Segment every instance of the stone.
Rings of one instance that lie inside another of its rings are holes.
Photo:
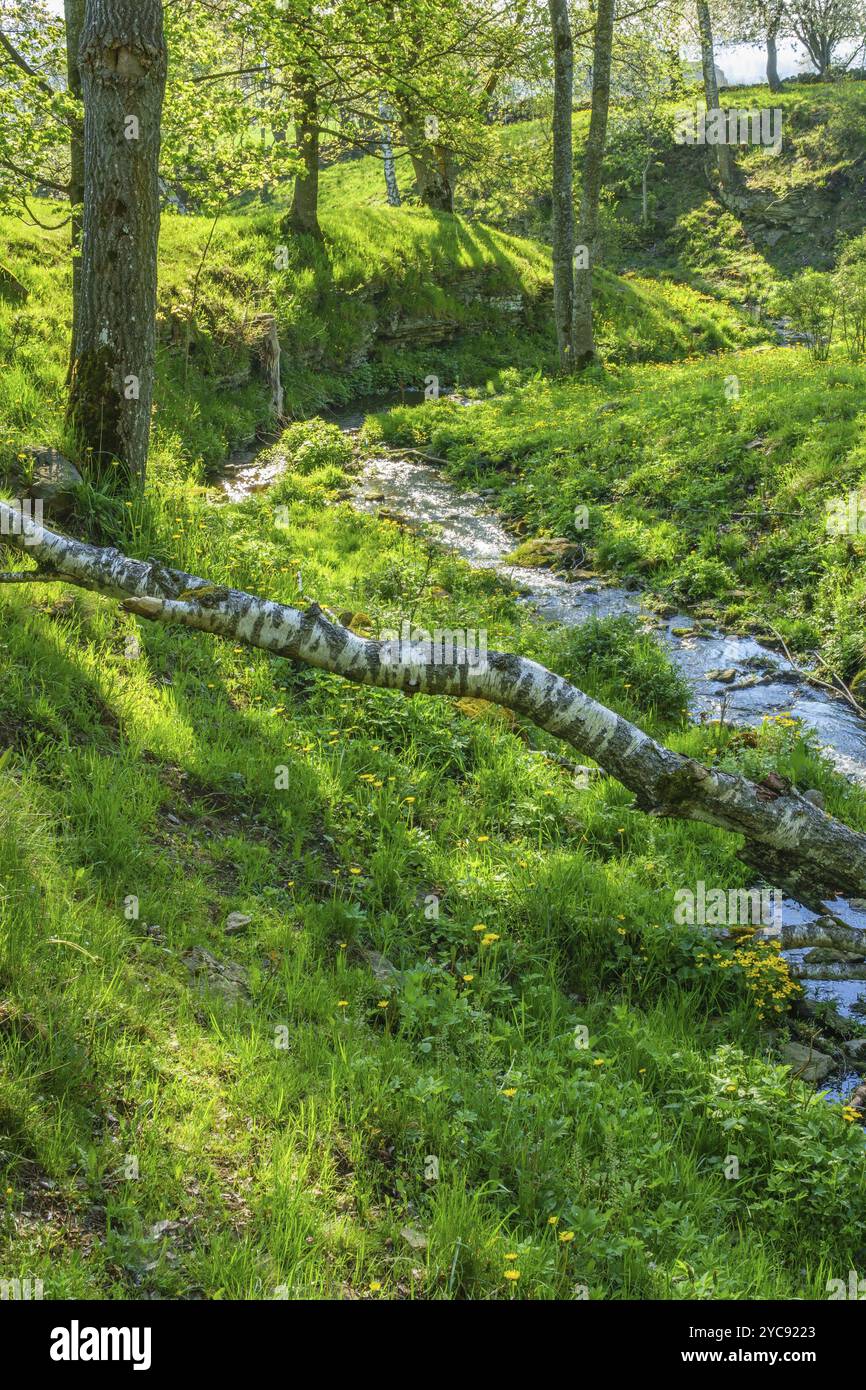
[[[866,959],[863,954],[854,953],[827,947],[816,947],[809,951],[804,958],[805,962],[810,965],[817,964],[829,964],[833,963],[848,964],[858,963]]]
[[[506,563],[528,568],[565,565],[583,557],[583,545],[560,536],[553,538],[534,538],[524,541],[506,557]]]
[[[866,1062],[866,1038],[857,1038],[846,1041],[843,1046],[846,1054],[852,1060]]]
[[[22,451],[30,462],[24,466],[28,481],[24,495],[34,500],[41,500],[47,513],[57,517],[64,517],[71,510],[74,489],[85,481],[75,466],[54,448],[31,448]]]
[[[246,970],[235,962],[221,961],[205,948],[195,947],[185,953],[184,960],[188,970],[200,989],[218,994],[229,1004],[235,1004],[249,999],[248,979]]]
[[[819,1083],[827,1077],[834,1068],[833,1058],[798,1042],[788,1042],[781,1051],[784,1064],[790,1067],[796,1076],[810,1083]]]
[[[734,680],[736,673],[735,668],[726,668],[722,669],[715,669],[707,672],[705,676],[705,680],[721,683],[728,683]]]
[[[236,911],[229,914],[224,927],[226,935],[236,934],[242,931],[251,924],[252,920],[251,916]]]

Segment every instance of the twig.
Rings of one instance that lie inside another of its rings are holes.
[[[866,718],[866,708],[858,702],[851,691],[836,673],[832,670],[824,659],[818,656],[819,662],[830,674],[833,679],[829,682],[821,679],[812,673],[805,670],[797,664],[784,639],[774,626],[768,622],[767,626],[781,645],[784,654],[797,675],[817,686],[830,691],[845,700],[859,716]]]
[[[50,571],[34,570],[36,571],[0,573],[0,584],[33,583],[42,583],[67,582],[67,577],[61,574]]]
[[[395,454],[412,455],[427,461],[447,466],[448,462],[446,459],[426,453],[417,449],[411,448],[395,448],[390,451]]]

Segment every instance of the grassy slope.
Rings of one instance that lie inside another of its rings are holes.
[[[219,223],[198,287],[188,366],[183,365],[192,287],[210,229],[208,219],[165,217],[161,242],[160,312],[162,321],[153,448],[156,456],[195,473],[214,465],[268,419],[264,391],[257,382],[228,393],[219,383],[238,371],[238,347],[249,340],[252,319],[260,312],[276,312],[281,336],[287,409],[299,416],[366,394],[439,376],[443,386],[498,384],[502,370],[523,374],[554,362],[549,313],[539,304],[551,281],[544,248],[486,227],[409,208],[391,210],[360,194],[356,184],[365,177],[362,161],[329,170],[323,180],[323,218],[328,250],[291,245],[289,269],[275,270],[275,253],[282,242],[274,209],[227,217]],[[40,443],[70,450],[62,416],[69,315],[70,270],[65,232],[49,233],[0,218],[3,260],[31,292],[24,304],[0,289],[0,473],[26,444]],[[678,359],[693,351],[715,351],[760,340],[765,335],[729,307],[683,285],[634,277],[621,282],[605,275],[601,295],[601,337],[612,360]],[[453,346],[384,349],[363,360],[373,324],[398,314],[456,322],[460,340]],[[458,287],[467,281],[495,298],[522,294],[529,307],[529,329],[515,326],[480,301],[465,303]]]
[[[248,342],[256,313],[276,312],[283,346],[287,408],[299,415],[362,392],[383,389],[449,366],[451,379],[463,366],[460,352],[429,348],[424,355],[390,352],[369,365],[360,361],[372,320],[398,311],[456,320],[473,340],[473,365],[482,372],[543,353],[543,338],[496,328],[484,333],[479,308],[461,304],[452,287],[475,275],[492,295],[523,294],[530,305],[550,280],[541,248],[494,231],[473,228],[425,213],[356,209],[326,214],[327,253],[292,245],[289,269],[275,270],[275,255],[282,241],[274,213],[224,218],[218,226],[198,286],[188,366],[183,365],[193,285],[210,229],[208,219],[165,217],[161,241],[159,309],[162,324],[154,446],[157,457],[185,459],[190,471],[219,462],[233,444],[250,437],[268,415],[264,392],[258,383],[227,393],[218,383],[239,370],[238,347]],[[0,291],[0,471],[21,445],[39,442],[67,448],[61,413],[68,335],[70,275],[66,233],[44,233],[8,218],[0,224],[4,261],[31,292],[24,304]],[[370,290],[379,291],[375,306],[366,301]]]
[[[796,204],[802,193],[810,195],[804,211],[812,213],[808,226],[778,224],[784,233],[770,245],[764,237],[768,229],[725,210],[708,191],[702,150],[677,145],[660,130],[658,151],[649,182],[651,225],[646,233],[640,229],[639,181],[628,182],[622,157],[622,117],[615,110],[611,120],[605,182],[614,195],[602,206],[604,259],[612,270],[654,274],[664,269],[680,280],[735,302],[763,302],[776,282],[808,264],[828,269],[834,262],[837,237],[857,235],[866,225],[866,195],[862,159],[866,112],[866,82],[788,85],[778,94],[771,94],[766,86],[730,89],[722,93],[725,106],[748,109],[778,106],[783,110],[783,146],[778,159],[752,147],[738,150],[737,159],[747,194]],[[494,137],[498,152],[489,169],[472,173],[458,188],[458,206],[498,225],[544,240],[549,239],[549,129],[539,120],[508,126]],[[578,164],[588,125],[586,111],[574,116],[575,153]],[[668,108],[668,113],[701,101],[696,88]]]
[[[366,691],[201,637],[141,627],[101,599],[40,589],[0,591],[5,620],[0,660],[0,886],[0,1158],[7,1211],[0,1232],[3,1273],[44,1277],[47,1295],[274,1297],[283,1284],[308,1296],[569,1297],[580,1284],[597,1297],[815,1297],[862,1256],[862,1135],[768,1058],[787,1000],[771,954],[709,952],[694,932],[670,926],[674,890],[685,883],[744,884],[729,842],[709,828],[657,824],[631,811],[626,793],[604,778],[581,792],[562,770],[533,754],[546,740],[478,710]],[[826,792],[831,810],[866,827],[863,800],[820,767],[785,721],[751,739],[681,725],[682,692],[654,648],[623,626],[558,639],[530,628],[494,581],[424,549],[389,525],[322,506],[344,482],[333,465],[241,507],[214,506],[197,485],[202,468],[262,418],[259,392],[216,393],[242,315],[267,307],[273,214],[228,222],[219,235],[185,394],[177,350],[162,356],[154,470],[143,502],[83,498],[82,528],[98,518],[126,549],[291,600],[300,568],[306,593],[389,624],[412,610],[429,625],[487,627],[491,644],[535,654],[685,751],[755,773],[772,766]],[[35,439],[60,443],[65,264],[59,240],[15,232],[8,260],[35,293],[24,310],[0,302],[0,407],[6,454]],[[399,301],[413,257],[443,245],[435,218],[371,210],[347,217],[335,265],[345,291],[378,267]],[[745,342],[737,317],[686,295],[627,281],[612,293],[610,346],[634,325],[635,291],[678,357],[692,346],[701,313],[721,324],[718,347]],[[182,953],[195,945],[248,969],[251,999],[231,1009],[191,988]],[[207,227],[166,222],[162,307],[185,295]],[[319,266],[281,309],[286,334],[324,320],[335,348],[342,342]],[[563,448],[588,422],[566,388],[537,385],[515,402],[517,450],[529,410],[560,410]],[[375,980],[360,948],[382,950],[405,974],[401,984]],[[645,408],[657,399],[658,367],[622,379],[645,382]],[[614,454],[619,415],[591,429]],[[246,934],[224,936],[231,909],[253,917]],[[485,438],[502,429],[494,402],[483,408]],[[538,252],[527,249],[515,275],[535,278]],[[492,364],[467,358],[467,380],[481,381]],[[400,1228],[422,1229],[429,1244],[413,1251]],[[541,457],[538,486],[552,491],[556,474]],[[274,503],[290,506],[290,528],[275,526]],[[317,384],[304,376],[297,392],[314,406]],[[723,1177],[728,1154],[739,1157],[740,1179]],[[439,1182],[424,1180],[429,1154],[439,1158]],[[275,790],[275,768],[289,768],[289,791]],[[716,380],[725,364],[688,365]],[[129,894],[140,899],[137,922],[123,912]],[[575,1047],[576,1026],[589,1028],[589,1047]]]
[[[46,1295],[274,1297],[285,1283],[305,1296],[568,1297],[581,1284],[595,1297],[821,1297],[828,1277],[855,1265],[862,1242],[862,1136],[838,1112],[764,1059],[785,986],[772,961],[708,948],[692,930],[669,927],[675,886],[695,881],[744,883],[731,843],[709,828],[660,825],[630,810],[623,789],[603,779],[587,792],[529,750],[545,741],[533,731],[454,706],[350,688],[334,679],[195,635],[142,628],[140,657],[127,657],[138,625],[104,600],[45,590],[2,592],[0,832],[0,1094],[3,1272],[45,1278]],[[564,645],[524,625],[508,594],[444,556],[428,570],[425,549],[392,526],[321,505],[341,482],[333,465],[241,507],[218,506],[157,470],[147,499],[126,510],[122,544],[279,597],[294,598],[299,568],[308,594],[368,612],[376,625],[400,618],[419,591],[418,619],[488,627],[490,642],[544,658],[684,749],[754,771],[771,763],[827,791],[833,808],[866,825],[863,806],[805,753],[795,730],[778,725],[756,750],[734,735],[680,726],[681,692],[651,645],[625,630],[571,637]],[[196,945],[247,968],[252,999],[231,1008],[192,989],[182,952]],[[360,948],[379,949],[406,974],[401,984],[375,981]],[[224,936],[229,910],[253,917],[247,934]],[[427,1249],[412,1250],[400,1230],[425,1232]],[[275,526],[274,502],[290,506],[288,530]],[[724,1179],[727,1154],[739,1156],[740,1180]],[[425,1182],[426,1156],[439,1158],[439,1182]],[[276,768],[288,767],[289,791],[275,791]],[[126,920],[128,895],[139,898],[139,920]],[[589,1047],[575,1047],[576,1025],[589,1028]]]
[[[710,606],[728,624],[764,628],[769,620],[803,651],[822,644],[839,672],[850,679],[864,668],[864,537],[827,535],[827,502],[859,489],[866,480],[863,433],[866,416],[866,369],[841,357],[816,365],[803,349],[781,349],[667,366],[650,365],[600,374],[576,383],[536,382],[463,414],[446,403],[396,411],[382,426],[388,439],[429,445],[451,461],[454,475],[474,485],[501,489],[503,510],[531,533],[573,535],[587,543],[591,561],[608,573],[633,578],[671,599]],[[589,507],[589,529],[575,532],[575,507]],[[729,399],[725,382],[736,376],[739,398]]]

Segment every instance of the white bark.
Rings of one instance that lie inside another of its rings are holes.
[[[400,207],[401,202],[396,173],[396,165],[393,150],[391,113],[385,96],[379,95],[379,114],[381,122],[381,145],[384,175],[389,206]]]
[[[739,856],[780,888],[788,886],[801,901],[815,903],[837,891],[866,897],[866,836],[829,817],[774,774],[758,785],[738,775],[706,767],[657,743],[647,734],[539,663],[513,654],[490,652],[479,670],[473,665],[474,653],[460,663],[432,664],[422,644],[398,654],[390,643],[364,639],[332,619],[315,603],[303,611],[163,567],[157,562],[132,560],[114,549],[94,547],[39,527],[0,501],[0,531],[7,544],[32,556],[40,572],[123,601],[125,609],[143,618],[192,628],[300,661],[358,683],[416,694],[479,697],[512,709],[590,758],[635,793],[638,808],[652,815],[703,822],[745,837]]]

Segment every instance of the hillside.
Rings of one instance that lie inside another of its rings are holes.
[[[811,958],[749,924],[682,920],[683,892],[772,890],[787,841],[764,873],[743,862],[740,837],[705,819],[659,811],[541,722],[485,698],[424,695],[347,679],[219,628],[134,616],[121,589],[59,583],[55,573],[0,585],[0,1269],[43,1282],[51,1300],[216,1300],[813,1301],[864,1260],[864,1121],[865,951],[824,945]],[[163,215],[160,233],[155,401],[146,483],[90,474],[48,519],[59,531],[210,583],[172,596],[215,613],[232,589],[266,597],[370,639],[406,626],[482,633],[491,650],[537,661],[699,767],[701,776],[748,779],[759,800],[826,814],[866,834],[866,536],[828,533],[828,507],[866,487],[864,356],[796,334],[774,298],[801,268],[864,264],[866,81],[726,92],[731,103],[783,106],[786,138],[779,159],[745,152],[738,202],[715,197],[702,165],[659,128],[646,229],[625,157],[627,111],[613,113],[593,306],[599,360],[579,376],[559,374],[552,310],[548,116],[489,128],[484,155],[459,172],[455,216],[416,206],[405,156],[397,165],[405,206],[388,208],[378,159],[348,158],[321,170],[321,242],[281,230],[289,185],[235,199],[221,217]],[[66,411],[72,273],[67,230],[41,231],[10,215],[0,224],[0,494],[13,497],[31,478],[34,448],[53,448],[84,466]],[[808,882],[794,903],[785,879],[785,921],[863,926],[863,900],[821,906]],[[275,420],[258,356],[264,318],[279,336],[286,419]],[[579,108],[572,121],[579,169],[590,113]],[[737,707],[735,674],[756,703]],[[443,398],[418,402],[432,376]]]

